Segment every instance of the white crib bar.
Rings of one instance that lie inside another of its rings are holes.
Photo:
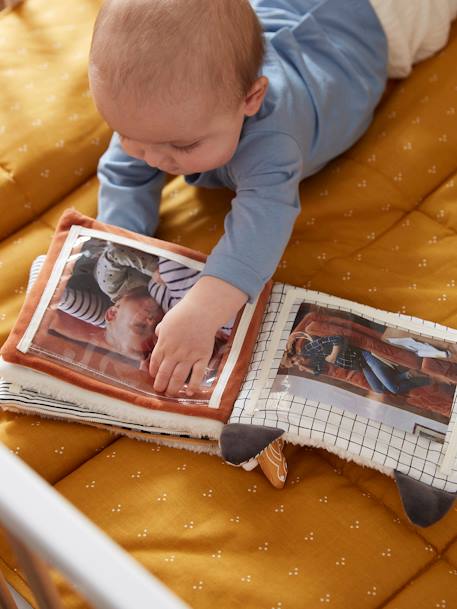
[[[56,567],[96,609],[150,609],[154,607],[162,609],[190,609],[187,605],[146,570],[23,462],[0,443],[0,523],[16,538],[48,563]]]

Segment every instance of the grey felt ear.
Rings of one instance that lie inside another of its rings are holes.
[[[457,493],[453,493],[438,489],[424,483],[395,470],[394,472],[395,478],[405,512],[412,523],[421,527],[427,527],[437,522],[449,511],[457,497]]]
[[[272,442],[285,433],[283,429],[255,425],[234,423],[228,424],[223,428],[219,442],[223,458],[229,463],[236,465],[240,465],[255,457]]]

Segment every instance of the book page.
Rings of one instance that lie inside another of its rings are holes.
[[[173,252],[75,225],[70,232],[31,322],[18,345],[19,350],[102,382],[150,397],[163,398],[163,394],[155,392],[149,370],[149,359],[157,341],[156,328],[167,312],[179,302],[197,281],[205,264]],[[190,398],[185,393],[185,386],[176,397],[166,396],[167,401],[218,408],[218,401],[211,398],[216,385],[220,395],[226,385],[219,381],[237,334],[234,319],[217,331],[213,352],[199,390]],[[249,304],[245,309],[244,321],[239,342],[244,339],[254,307]],[[229,362],[232,369],[236,353]]]
[[[270,304],[262,326],[260,337],[247,378],[235,406],[230,422],[250,423],[282,428],[287,432],[286,440],[302,444],[314,443],[339,452],[344,451],[385,467],[405,470],[415,477],[436,485],[449,484],[448,475],[455,476],[454,491],[457,487],[457,474],[452,454],[455,449],[455,408],[457,373],[457,331],[419,319],[382,311],[316,292],[275,283]]]

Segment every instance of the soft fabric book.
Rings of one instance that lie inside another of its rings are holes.
[[[63,215],[47,255],[33,264],[27,297],[16,324],[2,350],[0,365],[0,405],[12,410],[95,425],[142,439],[221,455],[228,462],[249,470],[259,464],[274,486],[282,488],[288,471],[282,451],[284,442],[322,447],[343,457],[395,477],[408,517],[423,527],[441,518],[451,506],[457,491],[457,433],[455,399],[457,376],[457,331],[426,321],[383,311],[331,296],[279,283],[267,284],[256,302],[246,304],[235,320],[230,320],[216,335],[213,354],[199,391],[189,399],[184,390],[175,398],[154,392],[147,361],[155,345],[155,327],[166,312],[178,302],[197,281],[206,259],[199,252],[102,224],[71,209]]]

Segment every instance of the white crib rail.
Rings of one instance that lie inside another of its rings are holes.
[[[22,547],[41,557],[48,563],[56,567],[96,609],[185,609],[189,607],[131,557],[23,462],[0,444],[0,524],[17,540],[16,551]]]

